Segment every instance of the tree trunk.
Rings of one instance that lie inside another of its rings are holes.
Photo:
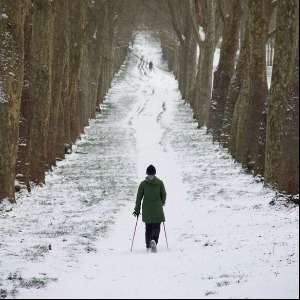
[[[19,138],[18,153],[16,169],[17,178],[16,178],[21,186],[26,186],[29,192],[31,190],[29,182],[30,176],[31,147],[32,113],[33,115],[33,68],[32,45],[32,6],[25,18],[24,41],[24,77],[22,90],[21,105],[20,117],[19,124]]]
[[[198,70],[196,84],[195,111],[195,116],[198,122],[198,127],[200,128],[208,124],[210,102],[211,98],[212,86],[212,81],[213,61],[215,49],[215,17],[216,5],[215,0],[206,0],[206,7],[207,8],[206,15],[206,20],[207,26],[205,29],[205,38],[204,45],[200,48],[200,52],[198,64]]]
[[[59,132],[63,132],[63,127],[61,123],[63,111],[62,100],[62,91],[64,79],[64,71],[68,62],[68,47],[67,43],[68,25],[68,1],[64,0],[63,3],[56,1],[52,4],[56,11],[60,11],[62,14],[55,14],[53,33],[53,55],[52,63],[51,70],[52,68],[51,91],[51,95],[52,99],[50,108],[49,127],[47,138],[47,170],[56,164],[56,158],[61,156],[57,156],[57,148],[60,147],[60,152],[64,152],[63,144],[57,145]]]
[[[80,1],[71,1],[70,3],[72,12],[74,17],[70,18],[70,44],[71,44],[69,57],[70,61],[70,71],[69,92],[69,96],[71,101],[70,112],[70,140],[68,141],[70,144],[74,143],[79,136],[81,131],[79,121],[77,118],[77,112],[79,103],[78,94],[79,89],[80,85],[80,75],[82,64],[82,59],[84,43],[84,36],[85,34],[84,29],[86,13],[86,2]]]
[[[291,81],[290,86],[289,92],[287,98],[286,112],[284,128],[283,141],[282,161],[279,180],[279,190],[283,192],[288,195],[295,195],[299,194],[299,40],[298,42],[298,49],[296,57],[294,64],[294,68]],[[299,199],[298,202],[299,205]]]
[[[298,27],[299,23],[299,8],[296,0],[281,0],[278,4],[277,26],[275,40],[275,52],[272,76],[272,81],[268,99],[267,135],[266,148],[265,185],[269,185],[277,187],[281,180],[281,176],[287,176],[287,174],[282,174],[282,157],[287,154],[283,152],[284,148],[283,145],[284,127],[287,108],[288,94],[290,90],[290,81],[291,83],[294,68],[295,58],[298,48],[299,31]]]
[[[176,13],[176,9],[180,3],[169,0],[167,2],[170,12],[171,21],[173,29],[177,36],[178,40],[180,44],[179,49],[178,63],[179,63],[178,75],[178,79],[179,89],[182,95],[182,99],[186,99],[187,74],[187,70],[188,48],[188,43],[185,35],[186,31],[182,30],[181,23],[185,23],[185,30],[187,27],[189,22],[187,22],[188,15],[187,12],[187,7],[185,4],[180,6],[181,9],[179,17]],[[184,22],[179,22],[181,18]]]
[[[37,184],[45,182],[45,171],[47,168],[47,158],[46,151],[48,130],[49,124],[50,110],[52,98],[51,92],[52,78],[52,55],[53,31],[54,13],[48,6],[45,0],[33,0],[33,25],[32,40],[33,62],[33,105],[31,147],[31,171],[30,173],[31,181]]]
[[[268,92],[268,88],[266,66],[266,46],[268,35],[269,22],[271,14],[269,10],[268,1],[270,0],[264,0],[258,5],[257,1],[253,0],[249,2],[249,8],[252,20],[254,25],[251,27],[250,40],[250,61],[251,65],[250,70],[251,90],[250,95],[249,120],[249,124],[247,132],[247,146],[251,151],[251,157],[248,159],[247,164],[252,166],[254,176],[258,175],[264,175],[265,157],[266,118],[266,103]]]
[[[214,74],[212,97],[210,111],[210,116],[208,126],[209,131],[213,132],[213,139],[222,142],[222,125],[224,116],[225,106],[229,85],[234,71],[236,54],[238,43],[240,24],[242,13],[242,6],[240,0],[235,0],[232,5],[230,14],[226,17],[226,21],[222,44],[221,48],[219,64]]]
[[[242,44],[238,61],[233,75],[231,79],[228,91],[225,105],[222,134],[222,142],[224,147],[228,147],[230,151],[233,156],[235,155],[235,147],[232,146],[236,144],[236,133],[235,135],[237,125],[235,121],[234,116],[235,109],[239,109],[236,105],[241,89],[242,85],[246,72],[246,68],[248,67],[249,55],[249,49],[248,45],[249,41],[249,31],[247,27]]]
[[[26,12],[30,1],[6,0],[0,0],[0,203],[3,199],[7,199],[11,202],[15,202],[15,176],[16,162],[19,134],[19,121],[22,87],[24,72],[24,24]]]
[[[245,74],[241,89],[234,113],[234,117],[233,122],[234,126],[231,133],[231,149],[233,154],[237,161],[241,162],[243,166],[254,171],[254,175],[259,174],[263,174],[264,169],[265,121],[265,105],[268,91],[266,73],[266,42],[267,38],[268,22],[266,1],[261,1],[249,0],[249,20],[248,24],[249,28],[249,60],[248,67],[244,70]]]
[[[193,106],[193,103],[195,95],[194,91],[195,89],[196,76],[197,58],[197,44],[195,35],[190,32],[191,30],[189,29],[190,34],[187,35],[188,50],[187,53],[188,53],[187,60],[187,73],[186,94],[186,102]]]

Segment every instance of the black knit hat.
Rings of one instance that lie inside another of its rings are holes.
[[[155,175],[156,174],[156,170],[154,166],[153,165],[149,165],[146,170],[146,174],[149,175]]]

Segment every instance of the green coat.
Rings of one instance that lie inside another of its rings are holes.
[[[163,209],[163,205],[165,205],[166,197],[166,192],[163,181],[162,181],[156,177],[152,179],[147,178],[140,183],[138,190],[136,199],[135,212],[140,213],[141,205],[142,202],[142,221],[146,223],[160,223],[165,221],[165,218]]]

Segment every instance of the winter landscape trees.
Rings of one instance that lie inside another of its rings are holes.
[[[299,176],[299,95],[294,85],[298,75],[299,11],[299,3],[293,0],[263,1],[222,1],[198,0],[184,1],[168,0],[168,4],[171,8],[170,18],[177,35],[160,34],[166,59],[170,61],[169,65],[174,71],[179,82],[179,87],[183,95],[193,94],[193,98],[189,99],[200,127],[205,126],[212,135],[214,139],[227,148],[234,158],[252,173],[259,181],[262,177],[266,186],[272,186],[287,195],[295,196],[298,200],[299,186],[298,182]],[[190,31],[197,35],[200,31],[198,47],[200,53],[198,61],[196,80],[195,85],[189,86],[192,91],[186,91],[187,85],[180,83],[188,81],[185,68],[180,67],[188,64],[187,58],[181,54],[188,45],[181,40],[186,40],[186,26],[191,26]],[[274,65],[270,90],[267,85],[266,54],[266,48],[268,40],[272,35],[270,22],[275,18],[277,20],[275,34]],[[219,64],[214,73],[212,82],[210,74],[213,58],[211,53],[215,51],[217,42],[221,42]],[[180,19],[191,6],[198,30],[192,30],[193,24]],[[283,147],[287,152],[283,155]],[[170,36],[174,37],[171,42]]]
[[[0,1],[0,41],[1,45],[0,76],[1,89],[0,114],[0,199],[14,200],[15,189],[26,188],[30,190],[31,183],[38,184],[44,182],[45,174],[55,163],[57,159],[62,159],[88,123],[89,119],[93,117],[110,85],[111,80],[123,61],[127,52],[127,46],[131,38],[131,24],[125,20],[127,16],[121,13],[124,8],[122,1],[65,1],[24,0],[20,1]],[[126,23],[126,30],[121,26]]]
[[[94,117],[115,73],[120,67],[127,53],[135,31],[146,28],[155,32],[161,41],[163,52],[178,81],[183,99],[192,106],[199,127],[206,127],[214,140],[226,147],[236,160],[261,180],[297,201],[299,190],[299,6],[298,0],[264,0],[260,1],[218,0],[168,0],[162,1],[108,0],[0,0],[0,202],[4,199],[14,202],[16,189],[25,188],[30,189],[32,184],[44,183],[45,174],[58,159],[63,159],[90,119]],[[275,39],[274,60],[272,79],[269,88],[267,82],[266,49],[271,35]],[[220,46],[220,58],[218,67],[213,73],[213,59],[216,48]],[[271,34],[272,20],[276,20],[275,33]]]

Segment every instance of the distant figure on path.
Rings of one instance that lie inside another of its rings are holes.
[[[151,71],[153,68],[153,62],[151,60],[149,63],[149,70]]]
[[[156,170],[153,165],[149,165],[146,170],[147,176],[145,180],[140,183],[137,194],[135,206],[133,214],[137,218],[140,214],[141,204],[142,202],[142,220],[145,224],[145,239],[147,251],[151,249],[151,252],[157,252],[157,247],[160,232],[160,228],[161,222],[165,222],[163,207],[166,201],[166,192],[163,181],[156,177]]]

